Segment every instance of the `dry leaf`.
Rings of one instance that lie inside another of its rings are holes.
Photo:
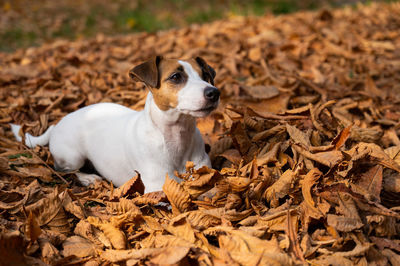
[[[173,219],[168,226],[164,228],[170,233],[187,241],[190,243],[194,243],[195,241],[195,233],[190,224],[189,224],[184,216],[178,216]]]
[[[286,170],[273,185],[267,188],[264,195],[267,201],[271,201],[274,198],[281,198],[287,195],[291,186],[297,175],[296,173],[290,170]]]
[[[189,193],[185,191],[183,187],[178,182],[173,179],[169,178],[167,174],[165,182],[163,186],[163,190],[171,204],[173,212],[176,215],[186,211],[189,210],[190,205],[191,201]]]
[[[334,228],[339,231],[348,232],[361,228],[364,224],[362,222],[355,218],[338,216],[339,215],[328,214],[327,217],[327,221],[328,225],[333,227]]]
[[[32,213],[31,211],[26,221],[25,229],[25,233],[29,241],[32,242],[36,241],[42,232],[41,233],[41,229],[36,219]]]
[[[88,217],[87,221],[94,226],[95,226],[102,230],[107,238],[109,239],[112,245],[115,249],[125,249],[126,247],[126,238],[124,233],[119,229],[111,224],[107,222],[102,222],[96,217]]]
[[[275,97],[279,95],[279,89],[274,86],[247,86],[246,85],[245,90],[249,95],[255,99],[260,100],[269,99]]]
[[[125,183],[120,187],[114,190],[112,196],[115,200],[116,199],[128,196],[134,193],[134,192],[138,192],[143,195],[145,189],[139,173],[136,173],[136,176],[133,177]]]
[[[302,186],[302,192],[304,199],[304,200],[312,210],[318,213],[321,212],[315,207],[315,203],[312,197],[311,192],[311,187],[314,185],[315,181],[319,179],[322,174],[318,169],[315,168],[308,172],[303,181]]]
[[[62,255],[65,257],[71,256],[82,257],[94,256],[96,253],[94,246],[91,242],[81,237],[77,236],[70,236],[63,244],[63,248]]]

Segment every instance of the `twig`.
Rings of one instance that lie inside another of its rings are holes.
[[[22,144],[26,151],[30,152],[35,158],[39,160],[54,174],[66,184],[69,186],[71,184],[66,180],[52,168],[41,158],[34,152],[30,149],[24,144]]]

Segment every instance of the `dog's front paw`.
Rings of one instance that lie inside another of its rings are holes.
[[[103,178],[95,174],[88,174],[80,172],[77,172],[76,175],[78,178],[78,179],[82,185],[87,186],[96,182],[96,180],[100,180]]]

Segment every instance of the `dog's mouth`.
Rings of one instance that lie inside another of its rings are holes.
[[[187,109],[181,109],[180,111],[186,114],[189,114],[195,117],[202,117],[206,116],[211,113],[211,112],[217,108],[218,104],[214,104],[212,105],[208,105],[205,107],[198,109],[193,110]]]

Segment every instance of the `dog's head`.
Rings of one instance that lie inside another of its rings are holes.
[[[137,66],[130,70],[129,74],[131,78],[144,82],[150,90],[153,95],[154,101],[161,110],[165,111],[174,109],[181,113],[188,114],[197,117],[203,117],[207,115],[217,107],[219,102],[220,91],[214,85],[214,78],[216,74],[213,68],[208,65],[202,58],[198,57],[185,61],[173,59],[165,59],[160,56],[156,57]]]

